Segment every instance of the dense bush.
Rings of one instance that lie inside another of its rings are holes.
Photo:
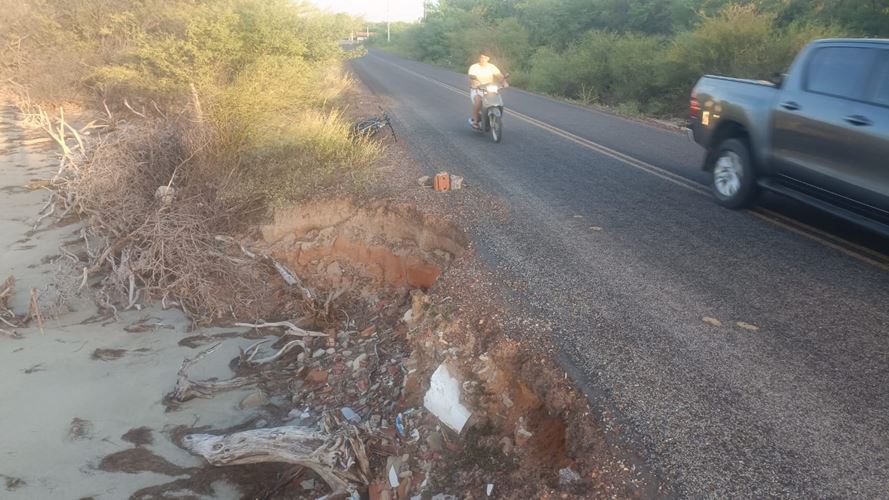
[[[388,47],[408,57],[441,64],[463,71],[472,62],[479,47],[490,47],[495,53],[495,64],[513,73],[513,83],[538,91],[629,111],[663,115],[682,114],[690,88],[702,74],[713,73],[760,79],[785,70],[799,49],[813,39],[834,36],[889,35],[889,0],[870,1],[868,6],[822,0],[752,0],[735,2],[724,0],[525,0],[517,3],[494,0],[454,0],[443,2],[420,24],[401,27]]]
[[[158,116],[175,115],[196,99],[202,109],[198,126],[207,129],[201,136],[209,142],[200,149],[201,161],[224,181],[225,195],[282,203],[323,186],[336,184],[347,174],[349,179],[360,178],[378,151],[373,144],[348,139],[348,127],[335,106],[336,99],[350,84],[338,68],[346,56],[337,44],[351,29],[351,18],[323,13],[307,4],[285,0],[41,0],[26,2],[0,0],[0,8],[9,13],[0,20],[0,35],[7,49],[0,75],[26,86],[32,99],[42,102],[81,101],[102,109],[107,105],[115,113],[129,113],[123,103]]]

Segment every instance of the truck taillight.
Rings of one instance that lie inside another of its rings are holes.
[[[696,92],[693,92],[690,97],[689,112],[691,118],[698,118],[701,108],[697,96]]]

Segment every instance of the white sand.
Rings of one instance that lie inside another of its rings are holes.
[[[178,425],[226,427],[242,422],[250,415],[236,406],[248,391],[225,393],[211,400],[190,401],[177,411],[166,412],[161,400],[172,388],[182,359],[194,355],[200,350],[178,346],[179,339],[197,332],[186,333],[187,322],[179,311],[154,309],[121,313],[120,321],[107,326],[79,323],[98,312],[89,296],[78,300],[77,311],[47,321],[42,332],[35,326],[17,331],[25,338],[13,339],[0,335],[0,498],[44,499],[93,497],[97,499],[124,499],[143,487],[167,483],[177,478],[153,473],[106,473],[95,468],[104,456],[135,446],[120,437],[130,429],[145,426],[153,430],[154,442],[146,448],[176,465],[191,467],[202,465],[202,461],[174,445],[164,431]],[[42,190],[29,192],[21,187],[34,180],[51,178],[59,164],[51,144],[27,147],[20,146],[22,139],[41,136],[36,132],[25,133],[15,125],[11,108],[0,109],[0,282],[12,273],[17,279],[16,293],[12,305],[19,314],[27,311],[30,287],[41,289],[52,279],[57,268],[47,258],[59,255],[59,243],[80,233],[79,224],[52,228],[53,218],[46,219],[35,234],[28,235],[49,194]],[[253,341],[238,338],[225,341],[220,349],[202,361],[194,373],[200,378],[213,376],[226,379],[232,376],[227,362],[237,355],[238,346],[245,346]],[[147,315],[175,328],[143,333],[128,333],[123,328]],[[68,432],[74,417],[91,422],[90,436],[73,440]],[[106,361],[90,359],[96,348],[127,350],[121,359]],[[215,483],[214,498],[238,498],[238,492],[230,485]],[[26,483],[14,488],[14,478]]]

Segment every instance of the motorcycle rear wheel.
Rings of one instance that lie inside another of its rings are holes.
[[[489,114],[490,129],[492,140],[496,143],[500,143],[502,139],[502,123],[500,113],[493,112]]]

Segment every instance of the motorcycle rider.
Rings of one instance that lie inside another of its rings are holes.
[[[473,106],[472,111],[472,116],[469,120],[471,126],[477,130],[479,127],[480,114],[482,103],[482,93],[478,88],[495,82],[500,83],[504,88],[509,86],[504,76],[496,66],[490,63],[489,51],[485,50],[479,52],[479,58],[478,63],[471,65],[468,71],[470,88],[470,98]]]

